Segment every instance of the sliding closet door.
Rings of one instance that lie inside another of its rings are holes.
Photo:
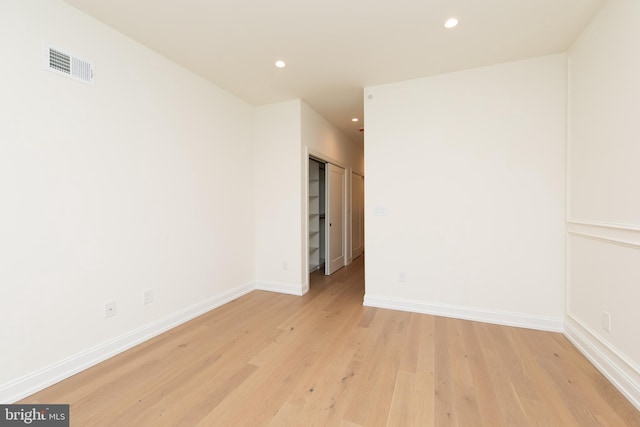
[[[345,169],[328,163],[326,172],[328,183],[327,212],[327,253],[325,274],[329,275],[341,268],[345,265],[345,246],[344,244],[345,238],[344,205],[345,201]]]

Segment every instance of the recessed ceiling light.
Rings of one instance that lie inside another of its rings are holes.
[[[448,19],[447,20],[444,25],[445,28],[449,29],[453,28],[457,26],[459,22],[457,18],[453,17]]]
[[[352,122],[357,122],[360,120],[358,118],[354,117],[353,119],[352,117]]]
[[[275,62],[275,66],[279,68],[283,68],[287,65],[286,64],[284,61],[280,60],[279,60]]]

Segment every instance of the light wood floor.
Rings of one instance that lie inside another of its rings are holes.
[[[640,426],[640,413],[560,334],[507,327],[380,309],[363,307],[364,281],[362,256],[351,265],[328,278],[314,274],[310,294],[299,297],[256,291],[28,398],[21,403],[70,403],[72,426],[432,426]]]

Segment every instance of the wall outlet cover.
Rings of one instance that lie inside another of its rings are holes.
[[[110,318],[115,316],[116,314],[116,303],[117,302],[113,301],[105,304],[105,318]]]
[[[611,332],[611,314],[603,310],[602,315],[602,326],[605,331],[610,332]]]
[[[154,293],[152,289],[148,289],[150,290],[145,290],[144,293],[143,301],[145,305],[152,303],[154,299]]]

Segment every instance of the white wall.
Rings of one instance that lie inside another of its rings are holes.
[[[302,134],[302,144],[311,152],[328,160],[350,167],[353,171],[362,175],[364,174],[364,157],[362,144],[352,140],[342,133],[303,101],[301,106]]]
[[[254,188],[253,163],[253,108],[207,82],[61,2],[54,0],[5,0],[0,3],[0,49],[7,59],[0,70],[0,337],[0,401],[9,401],[24,391],[39,386],[109,354],[250,289],[254,278]],[[48,42],[95,62],[97,83],[93,88],[41,69],[42,42]],[[104,319],[104,303],[117,300],[117,317]],[[155,301],[146,307],[142,302],[144,289],[154,289]]]
[[[640,287],[640,200],[637,193],[640,180],[640,122],[638,114],[640,110],[640,2],[633,0],[611,0],[569,51],[569,139],[568,286],[567,297],[568,335],[613,382],[640,408],[640,342],[638,338]],[[607,331],[602,323],[603,311],[611,315],[611,330]]]
[[[303,279],[304,265],[301,249],[302,233],[302,215],[301,196],[303,189],[299,176],[303,167],[300,156],[301,146],[301,100],[295,100],[256,108],[255,117],[255,181],[256,209],[255,213],[256,231],[256,283],[258,288],[300,295],[306,292]]]
[[[366,202],[366,304],[502,323],[561,330],[564,311],[564,261],[566,59],[563,54],[421,79],[365,88],[366,132],[365,136]]]

